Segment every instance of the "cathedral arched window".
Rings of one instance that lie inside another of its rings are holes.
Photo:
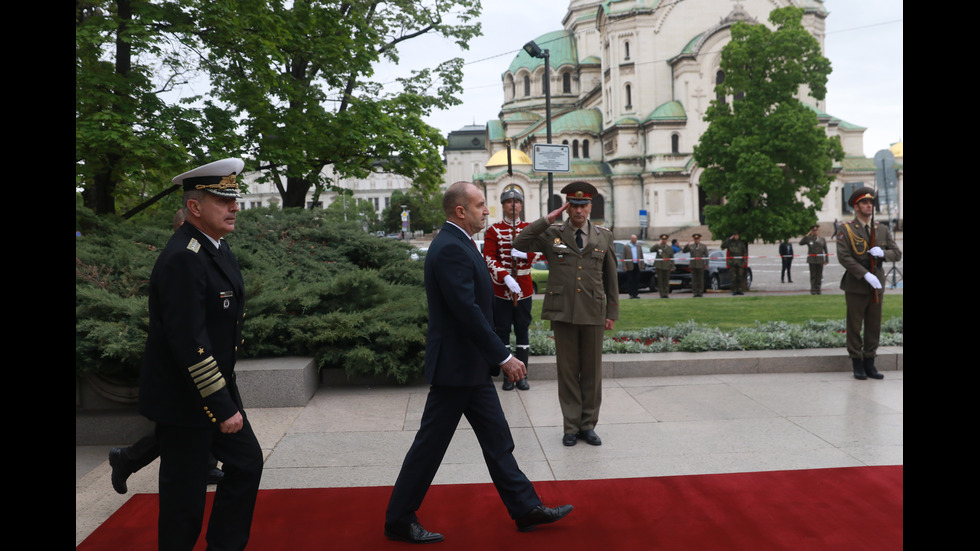
[[[562,93],[567,94],[572,93],[571,84],[571,73],[567,71],[562,74]]]
[[[582,149],[582,154],[583,158],[589,158],[589,140],[583,140]]]
[[[631,92],[631,85],[628,83],[625,87],[625,105],[626,109],[632,109]]]
[[[627,40],[625,43],[624,41],[624,59],[629,61],[630,57],[630,44]]]
[[[671,135],[671,152],[675,154],[679,153],[679,135],[676,133]]]
[[[579,158],[579,144],[578,140],[573,140],[572,145],[572,157],[575,158]]]
[[[523,80],[524,84],[524,96],[528,98],[531,94],[530,78],[529,75],[525,75]]]

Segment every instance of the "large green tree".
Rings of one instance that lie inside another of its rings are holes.
[[[330,163],[336,176],[363,178],[374,169],[409,176],[421,190],[437,187],[444,171],[439,148],[445,141],[438,130],[427,125],[422,118],[433,110],[459,104],[462,60],[457,57],[389,84],[371,80],[378,62],[397,62],[399,44],[426,34],[443,36],[466,49],[468,41],[479,33],[480,0],[392,0],[388,1],[254,0],[200,0],[189,10],[200,26],[201,55],[211,76],[215,96],[234,108],[241,118],[245,137],[265,176],[276,184],[286,206],[302,207],[311,187],[316,197],[333,183],[321,171]]]
[[[694,159],[704,169],[699,182],[711,203],[705,207],[705,217],[713,235],[727,236],[738,230],[743,239],[776,242],[790,236],[803,234],[817,219],[816,215],[834,177],[831,173],[834,160],[843,159],[843,150],[838,138],[830,138],[818,124],[815,111],[798,99],[801,94],[808,94],[818,100],[824,99],[831,62],[822,55],[819,43],[801,24],[803,9],[782,8],[771,11],[769,18],[775,30],[761,24],[736,23],[732,28],[732,41],[723,49],[721,65],[725,80],[715,88],[720,98],[712,101],[704,119],[711,124],[694,150]]]
[[[166,102],[164,95],[191,70],[184,57],[181,39],[192,26],[179,1],[117,0],[76,0],[76,188],[80,189],[84,205],[98,214],[114,214],[118,206],[128,208],[169,185],[170,178],[196,160],[206,160],[217,152],[235,152],[238,140],[229,114],[208,101],[194,106]]]

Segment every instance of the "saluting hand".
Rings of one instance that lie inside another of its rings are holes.
[[[553,211],[547,215],[547,219],[549,224],[553,224],[569,206],[571,203],[565,203],[559,208]]]

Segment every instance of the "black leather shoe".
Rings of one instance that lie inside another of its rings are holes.
[[[865,358],[863,361],[863,367],[867,377],[878,380],[883,379],[884,375],[879,372],[874,365],[874,358]]]
[[[573,509],[573,505],[567,505],[551,508],[539,505],[529,513],[517,519],[516,522],[518,530],[522,532],[528,532],[534,530],[538,525],[556,522],[569,514]]]
[[[120,494],[126,494],[128,490],[127,484],[127,480],[131,473],[128,467],[123,448],[111,448],[109,454],[109,462],[111,469],[111,483],[114,490]]]
[[[207,484],[211,485],[215,485],[221,482],[224,476],[224,472],[217,468],[213,468],[208,471],[207,480]]]
[[[562,439],[562,443],[566,446],[574,446],[577,442],[577,438],[578,438],[577,434],[571,433],[566,433]]]
[[[594,446],[598,446],[602,444],[601,440],[594,430],[591,429],[579,432],[578,437],[582,439],[587,443]]]
[[[515,386],[513,382],[512,383],[509,379],[505,379],[502,386],[502,390],[507,391],[513,390]]]
[[[526,378],[524,378],[519,381],[517,381],[516,386],[518,389],[524,391],[529,390],[529,385]]]
[[[852,365],[853,375],[855,379],[862,380],[866,380],[867,376],[864,367],[863,360],[856,358],[852,358]]]
[[[444,539],[443,535],[438,533],[429,532],[417,522],[406,525],[385,524],[384,535],[391,540],[418,544],[433,543],[443,541]]]

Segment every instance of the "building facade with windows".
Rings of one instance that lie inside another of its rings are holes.
[[[823,47],[826,11],[822,0],[571,0],[560,30],[542,34],[533,41],[549,53],[550,74],[545,74],[545,61],[521,50],[501,76],[503,97],[500,115],[485,126],[484,170],[471,175],[467,173],[478,161],[476,129],[471,126],[449,134],[450,141],[470,139],[471,150],[446,148],[447,183],[471,179],[483,187],[488,198],[497,197],[506,185],[517,185],[525,192],[525,218],[535,219],[561,203],[558,191],[567,184],[579,180],[591,183],[601,192],[593,206],[593,219],[613,230],[618,239],[645,232],[650,234],[703,224],[704,196],[698,185],[701,169],[693,162],[693,148],[708,125],[703,119],[717,83],[725,77],[720,69],[722,48],[731,40],[730,27],[737,22],[767,23],[770,10],[791,5],[805,9],[803,24]],[[853,187],[874,184],[874,161],[863,156],[863,128],[827,114],[825,102],[807,96],[800,98],[817,113],[819,123],[830,136],[839,136],[847,157],[834,168],[837,177],[818,217],[826,223],[849,216],[845,199]],[[571,156],[569,173],[553,173],[554,196],[548,201],[547,174],[532,171],[530,164],[512,165],[511,175],[500,156],[510,143],[512,150],[530,155],[534,145],[547,142],[545,91],[550,86],[552,143],[569,145]],[[902,168],[896,190],[897,206],[901,206]]]

